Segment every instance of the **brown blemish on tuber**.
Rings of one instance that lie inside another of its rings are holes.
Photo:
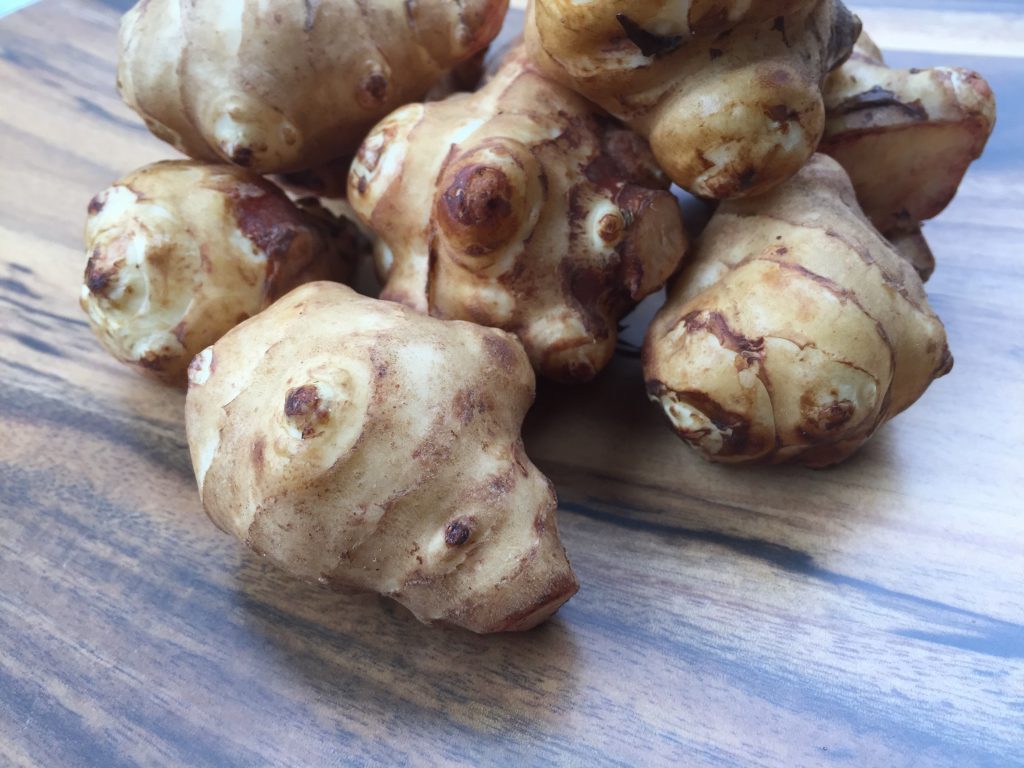
[[[472,518],[458,518],[447,524],[445,529],[444,538],[446,545],[450,547],[456,547],[461,546],[467,543],[471,537],[473,521]]]
[[[257,472],[262,472],[265,461],[265,456],[266,440],[262,437],[253,442],[251,455],[253,464]]]
[[[696,310],[682,317],[680,323],[684,326],[685,332],[706,331],[713,335],[724,348],[735,352],[746,367],[763,359],[764,351],[764,338],[749,339],[735,332],[730,328],[724,315],[719,312],[713,312]]]
[[[369,109],[378,108],[386,102],[388,89],[388,79],[382,74],[377,71],[364,77],[360,84],[356,97],[362,107]]]
[[[829,391],[830,401],[824,404],[817,402],[811,393],[805,392],[801,397],[800,405],[805,427],[805,432],[809,435],[822,434],[835,431],[846,425],[856,413],[856,404],[848,399],[841,399],[837,390],[833,389]]]
[[[270,193],[263,187],[250,187],[246,185],[231,184],[224,189],[232,202],[230,208],[242,234],[270,259],[276,260],[285,257],[292,248],[294,239],[302,233],[295,226],[295,207],[288,198],[282,195]]]
[[[118,261],[104,265],[101,254],[98,249],[94,249],[87,262],[85,277],[85,285],[90,293],[102,297],[121,268],[122,262]],[[97,213],[103,208],[97,208]]]
[[[508,176],[500,169],[477,165],[472,165],[460,169],[448,187],[439,198],[437,209],[440,225],[448,236],[463,243],[465,251],[470,255],[482,255],[507,242],[515,233],[519,226],[513,205],[513,199],[516,193]]]
[[[610,245],[616,245],[621,239],[626,228],[626,224],[623,217],[620,213],[609,213],[602,216],[599,221],[598,230],[598,234],[604,242]]]
[[[485,347],[491,360],[497,365],[500,370],[507,371],[511,370],[515,362],[518,353],[513,344],[502,337],[488,337],[485,341]]]
[[[453,402],[453,413],[462,425],[466,425],[479,415],[486,413],[489,408],[486,395],[470,389],[462,389],[455,396]]]
[[[307,384],[288,391],[285,399],[284,412],[294,427],[300,432],[303,439],[307,439],[316,435],[318,431],[329,419],[330,415],[321,400],[319,391],[315,384]]]

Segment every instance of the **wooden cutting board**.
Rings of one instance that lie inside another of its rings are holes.
[[[955,204],[927,230],[940,264],[928,292],[948,327],[957,367],[847,465],[819,473],[798,468],[730,469],[706,465],[675,438],[645,399],[637,360],[624,353],[594,385],[579,390],[543,385],[527,431],[527,449],[559,487],[561,533],[583,588],[549,625],[523,636],[483,637],[421,626],[406,611],[378,598],[340,596],[289,580],[213,528],[198,504],[183,433],[181,394],[143,380],[109,359],[93,338],[77,305],[85,205],[93,193],[140,164],[171,155],[119,101],[113,87],[118,1],[47,0],[0,22],[0,644],[0,764],[55,766],[416,764],[994,766],[1024,765],[1024,163],[1024,62],[1006,34],[1022,19],[1011,3],[971,4],[942,14],[879,9],[878,38],[907,41],[908,24],[934,30],[932,52],[945,35],[955,53],[898,53],[895,65],[966,64],[987,74],[1001,99],[1001,123],[988,155],[972,172]],[[963,53],[964,41],[973,40],[1001,55],[984,59]]]

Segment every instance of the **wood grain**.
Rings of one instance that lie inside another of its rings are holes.
[[[643,397],[637,361],[625,350],[595,385],[581,390],[544,385],[527,427],[528,449],[559,486],[563,537],[584,588],[551,624],[523,636],[486,638],[424,627],[386,600],[333,594],[292,582],[214,530],[198,506],[181,424],[182,396],[124,371],[98,348],[77,308],[82,222],[90,195],[133,167],[169,154],[119,102],[112,86],[117,2],[47,0],[0,23],[0,442],[0,764],[37,766],[493,764],[752,766],[1024,766],[1024,330],[1024,260],[1023,63],[947,56],[989,73],[1004,108],[996,138],[948,213],[927,228],[940,265],[928,291],[949,329],[958,367],[851,462],[827,473],[784,468],[736,471],[705,465],[675,439]],[[897,64],[931,64],[936,57],[900,55]]]

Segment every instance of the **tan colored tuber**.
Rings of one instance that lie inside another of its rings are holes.
[[[196,159],[232,162],[262,173],[299,171],[320,166],[353,153],[364,135],[380,119],[400,105],[419,99],[448,71],[481,51],[500,30],[508,0],[375,0],[325,0],[297,2],[278,0],[188,3],[177,0],[143,0],[123,17],[118,84],[125,102],[141,116],[154,134]]]
[[[335,200],[346,199],[349,168],[352,160],[351,156],[347,156],[318,167],[279,176],[276,180],[284,187],[295,194],[308,195]],[[470,92],[477,88],[484,75],[484,66],[487,50],[481,50],[478,54],[460,64],[434,85],[424,98],[427,102],[441,100],[455,93]]]
[[[518,334],[535,368],[545,376],[562,381],[587,381],[609,361],[615,348],[618,320],[645,296],[661,288],[685,253],[686,240],[678,207],[644,140],[574,93],[535,74],[520,49],[511,53],[495,76],[476,94],[453,96],[441,102],[405,106],[380,123],[366,139],[350,172],[349,201],[362,220],[379,234],[376,262],[385,285],[382,297],[443,318],[464,319]]]
[[[826,86],[827,124],[820,151],[833,156],[847,170],[865,213],[927,279],[934,267],[934,259],[921,233],[921,223],[938,215],[950,203],[971,163],[980,156],[995,125],[995,98],[987,82],[977,73],[961,68],[894,70],[885,65],[881,53],[866,33],[861,35],[851,59],[829,77]]]
[[[952,363],[943,326],[928,305],[919,277],[862,214],[847,175],[834,160],[819,154],[791,180],[761,197],[722,203],[697,245],[695,257],[670,289],[669,300],[653,321],[644,344],[644,370],[649,396],[662,407],[676,431],[709,460],[731,463],[797,461],[813,467],[838,463],[858,449],[882,424],[914,403],[934,379],[950,371]]]
[[[821,89],[826,74],[847,58],[860,31],[860,23],[839,0],[695,0],[683,3],[666,0],[589,0],[532,0],[525,27],[529,54],[543,73],[573,88],[648,138],[658,162],[675,183],[699,196],[722,199],[759,194],[796,173],[811,156],[823,133],[825,118]]]
[[[185,385],[187,367],[193,356],[235,326],[299,284],[313,280],[346,280],[361,242],[354,223],[334,218],[312,200],[295,205],[275,185],[238,167],[169,160],[139,169],[97,195],[90,203],[85,235],[88,259],[80,301],[100,342],[118,359],[137,366],[167,382]]]
[[[203,503],[213,521],[292,574],[339,588],[374,591],[396,600],[425,622],[455,625],[482,633],[529,629],[552,615],[579,588],[557,534],[554,488],[527,458],[520,437],[521,422],[534,397],[534,375],[516,338],[491,328],[430,318],[394,303],[366,298],[339,284],[315,283],[298,288],[200,354],[191,366],[186,411],[188,441]]]

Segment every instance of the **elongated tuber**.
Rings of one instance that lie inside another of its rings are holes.
[[[444,73],[482,50],[498,32],[507,9],[507,0],[416,0],[286,2],[282,0],[186,3],[175,0],[143,0],[123,17],[118,84],[125,102],[141,115],[153,133],[195,159],[232,162],[262,173],[302,171],[352,154],[367,131],[381,118],[400,105],[421,98]]]
[[[215,523],[295,575],[340,588],[375,591],[399,601],[423,621],[456,625],[481,633],[528,629],[545,620],[576,592],[578,586],[558,537],[553,487],[525,455],[520,437],[521,420],[534,398],[534,376],[523,350],[513,335],[463,322],[447,322],[421,315],[395,303],[366,298],[339,284],[315,283],[298,288],[200,354],[191,366],[186,411],[188,439],[203,505]]]
[[[90,204],[85,236],[88,259],[80,301],[98,338],[113,355],[168,382],[184,385],[190,359],[233,327],[301,283],[319,279],[346,280],[361,240],[353,223],[336,219],[310,200],[297,207],[275,185],[237,167],[170,160],[141,168],[97,195]]]
[[[953,365],[942,324],[930,309],[918,275],[878,233],[860,211],[847,175],[835,161],[818,154],[798,175],[765,196],[722,203],[697,245],[694,259],[670,289],[669,299],[650,327],[642,353],[649,397],[660,404],[677,432],[710,460],[730,463],[798,461],[813,467],[837,463],[856,451],[881,425],[916,401],[934,379],[947,373]]]
[[[606,364],[614,351],[618,320],[643,297],[659,289],[681,260],[687,245],[679,209],[644,140],[574,93],[537,75],[517,49],[480,92],[402,108],[380,123],[363,143],[349,177],[349,201],[362,220],[380,234],[376,260],[385,285],[382,296],[440,317],[469,320],[517,333],[538,372],[562,381],[587,381]]]
[[[827,124],[821,151],[834,157],[848,172],[864,211],[884,235],[893,242],[927,280],[935,264],[921,233],[921,223],[938,215],[950,203],[971,163],[982,153],[995,124],[995,100],[991,88],[979,74],[962,68],[894,70],[886,67],[881,53],[866,33],[861,35],[851,59],[828,78],[826,85]]]
[[[530,55],[543,73],[577,90],[647,137],[658,161],[675,183],[697,195],[720,199],[759,194],[794,174],[809,159],[822,136],[825,118],[821,89],[824,76],[848,57],[860,29],[860,21],[838,0],[772,0],[752,3],[747,0],[696,0],[692,2],[603,0],[532,0],[526,23],[526,40]]]

